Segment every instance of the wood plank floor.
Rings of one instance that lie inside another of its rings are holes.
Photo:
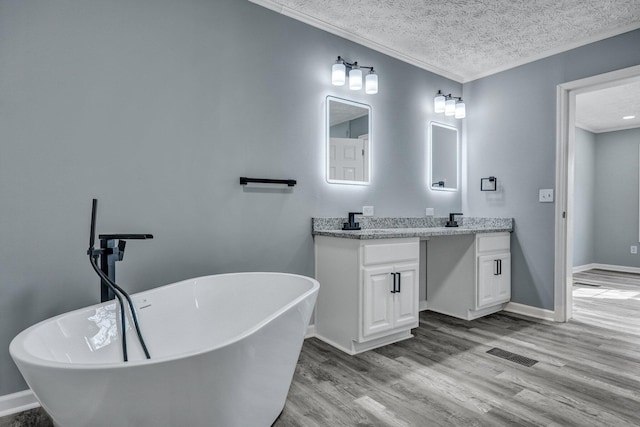
[[[414,330],[415,338],[355,356],[349,356],[316,339],[306,339],[285,409],[274,427],[355,426],[639,426],[640,420],[640,277],[634,276],[620,279],[601,278],[599,287],[576,284],[574,288],[574,320],[564,324],[537,321],[504,312],[469,322],[430,312],[421,312],[420,327]],[[529,368],[485,353],[494,346],[539,361]]]
[[[636,274],[593,269],[583,272],[574,274],[574,320],[586,324],[624,332],[635,335],[640,335],[640,274]]]

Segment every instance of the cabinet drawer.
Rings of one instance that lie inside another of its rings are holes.
[[[506,251],[510,250],[510,233],[498,234],[478,235],[477,240],[477,253],[485,252]]]
[[[378,244],[369,244],[363,246],[363,264],[368,265],[394,262],[413,261],[418,260],[419,256],[419,241],[412,241],[410,242],[405,242]]]

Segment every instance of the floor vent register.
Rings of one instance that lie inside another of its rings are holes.
[[[493,348],[489,350],[488,349],[487,353],[522,365],[528,367],[535,365],[538,361],[518,354],[514,353],[498,348]]]

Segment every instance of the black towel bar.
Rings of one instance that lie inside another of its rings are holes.
[[[254,178],[240,177],[240,185],[245,185],[249,183],[256,183],[279,184],[285,184],[290,187],[296,186],[297,181],[292,179],[272,179]]]

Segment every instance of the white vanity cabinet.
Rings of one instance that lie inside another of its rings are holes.
[[[502,310],[511,297],[511,276],[510,233],[479,233],[475,235],[445,236],[431,238],[427,244],[427,309],[463,319],[470,320]]]
[[[411,329],[418,326],[419,238],[364,240],[315,236],[315,249],[316,277],[320,285],[315,317],[315,331],[318,338],[350,354],[354,354],[411,337]]]

